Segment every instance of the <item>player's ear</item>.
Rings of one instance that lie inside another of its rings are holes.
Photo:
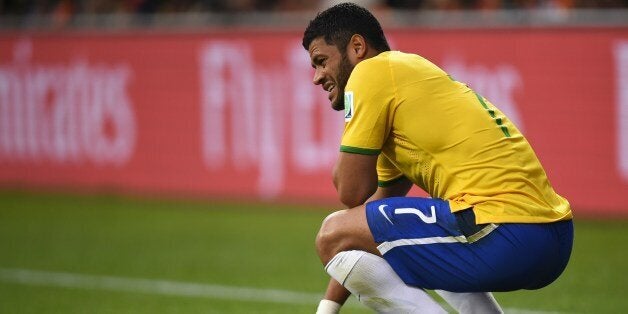
[[[358,60],[363,59],[364,59],[367,54],[368,50],[368,46],[365,40],[362,36],[358,34],[354,34],[351,38],[348,45],[351,52]]]

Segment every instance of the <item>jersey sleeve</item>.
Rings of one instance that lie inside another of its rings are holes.
[[[355,67],[345,89],[345,127],[341,142],[340,151],[344,152],[371,155],[376,155],[380,153],[383,145],[390,131],[392,120],[394,93],[393,81],[387,60],[379,60],[375,61],[365,60]]]
[[[378,186],[381,187],[385,187],[389,186],[394,183],[398,180],[404,177],[401,171],[384,155],[380,154],[378,157],[377,164]]]

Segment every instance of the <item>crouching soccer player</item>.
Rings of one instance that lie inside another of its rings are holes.
[[[540,163],[528,142],[507,117],[484,98],[427,60],[417,55],[391,51],[378,21],[364,8],[347,3],[334,6],[318,14],[304,32],[303,45],[308,52],[315,71],[313,82],[328,92],[332,108],[345,112],[345,127],[333,179],[340,199],[349,209],[330,214],[322,224],[316,242],[318,253],[332,279],[318,309],[318,313],[336,313],[352,292],[363,304],[381,313],[439,313],[445,311],[423,289],[433,289],[458,311],[465,313],[493,313],[502,311],[489,292],[542,288],[555,280],[566,267],[571,251],[573,239],[572,215],[568,201],[555,193]],[[428,192],[432,198],[405,197],[413,184]]]

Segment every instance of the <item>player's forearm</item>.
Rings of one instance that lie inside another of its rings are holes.
[[[325,299],[333,301],[342,305],[346,302],[351,293],[344,287],[334,279],[332,278],[329,283],[325,295]]]
[[[339,313],[341,307],[346,301],[350,295],[350,292],[332,278],[329,283],[328,287],[326,291],[324,299],[320,302],[316,312],[316,314],[335,314]]]

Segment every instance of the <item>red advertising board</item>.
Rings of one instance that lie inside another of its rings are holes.
[[[276,31],[216,30],[191,33],[0,33],[0,186],[57,187],[80,189],[257,199],[289,199],[337,204],[330,171],[336,158],[344,118],[330,108],[324,90],[313,85],[308,56],[300,45],[300,31]],[[387,33],[394,49],[422,54],[496,104],[520,127],[534,147],[557,191],[569,199],[576,211],[591,215],[628,214],[628,28],[570,29],[392,30]]]

